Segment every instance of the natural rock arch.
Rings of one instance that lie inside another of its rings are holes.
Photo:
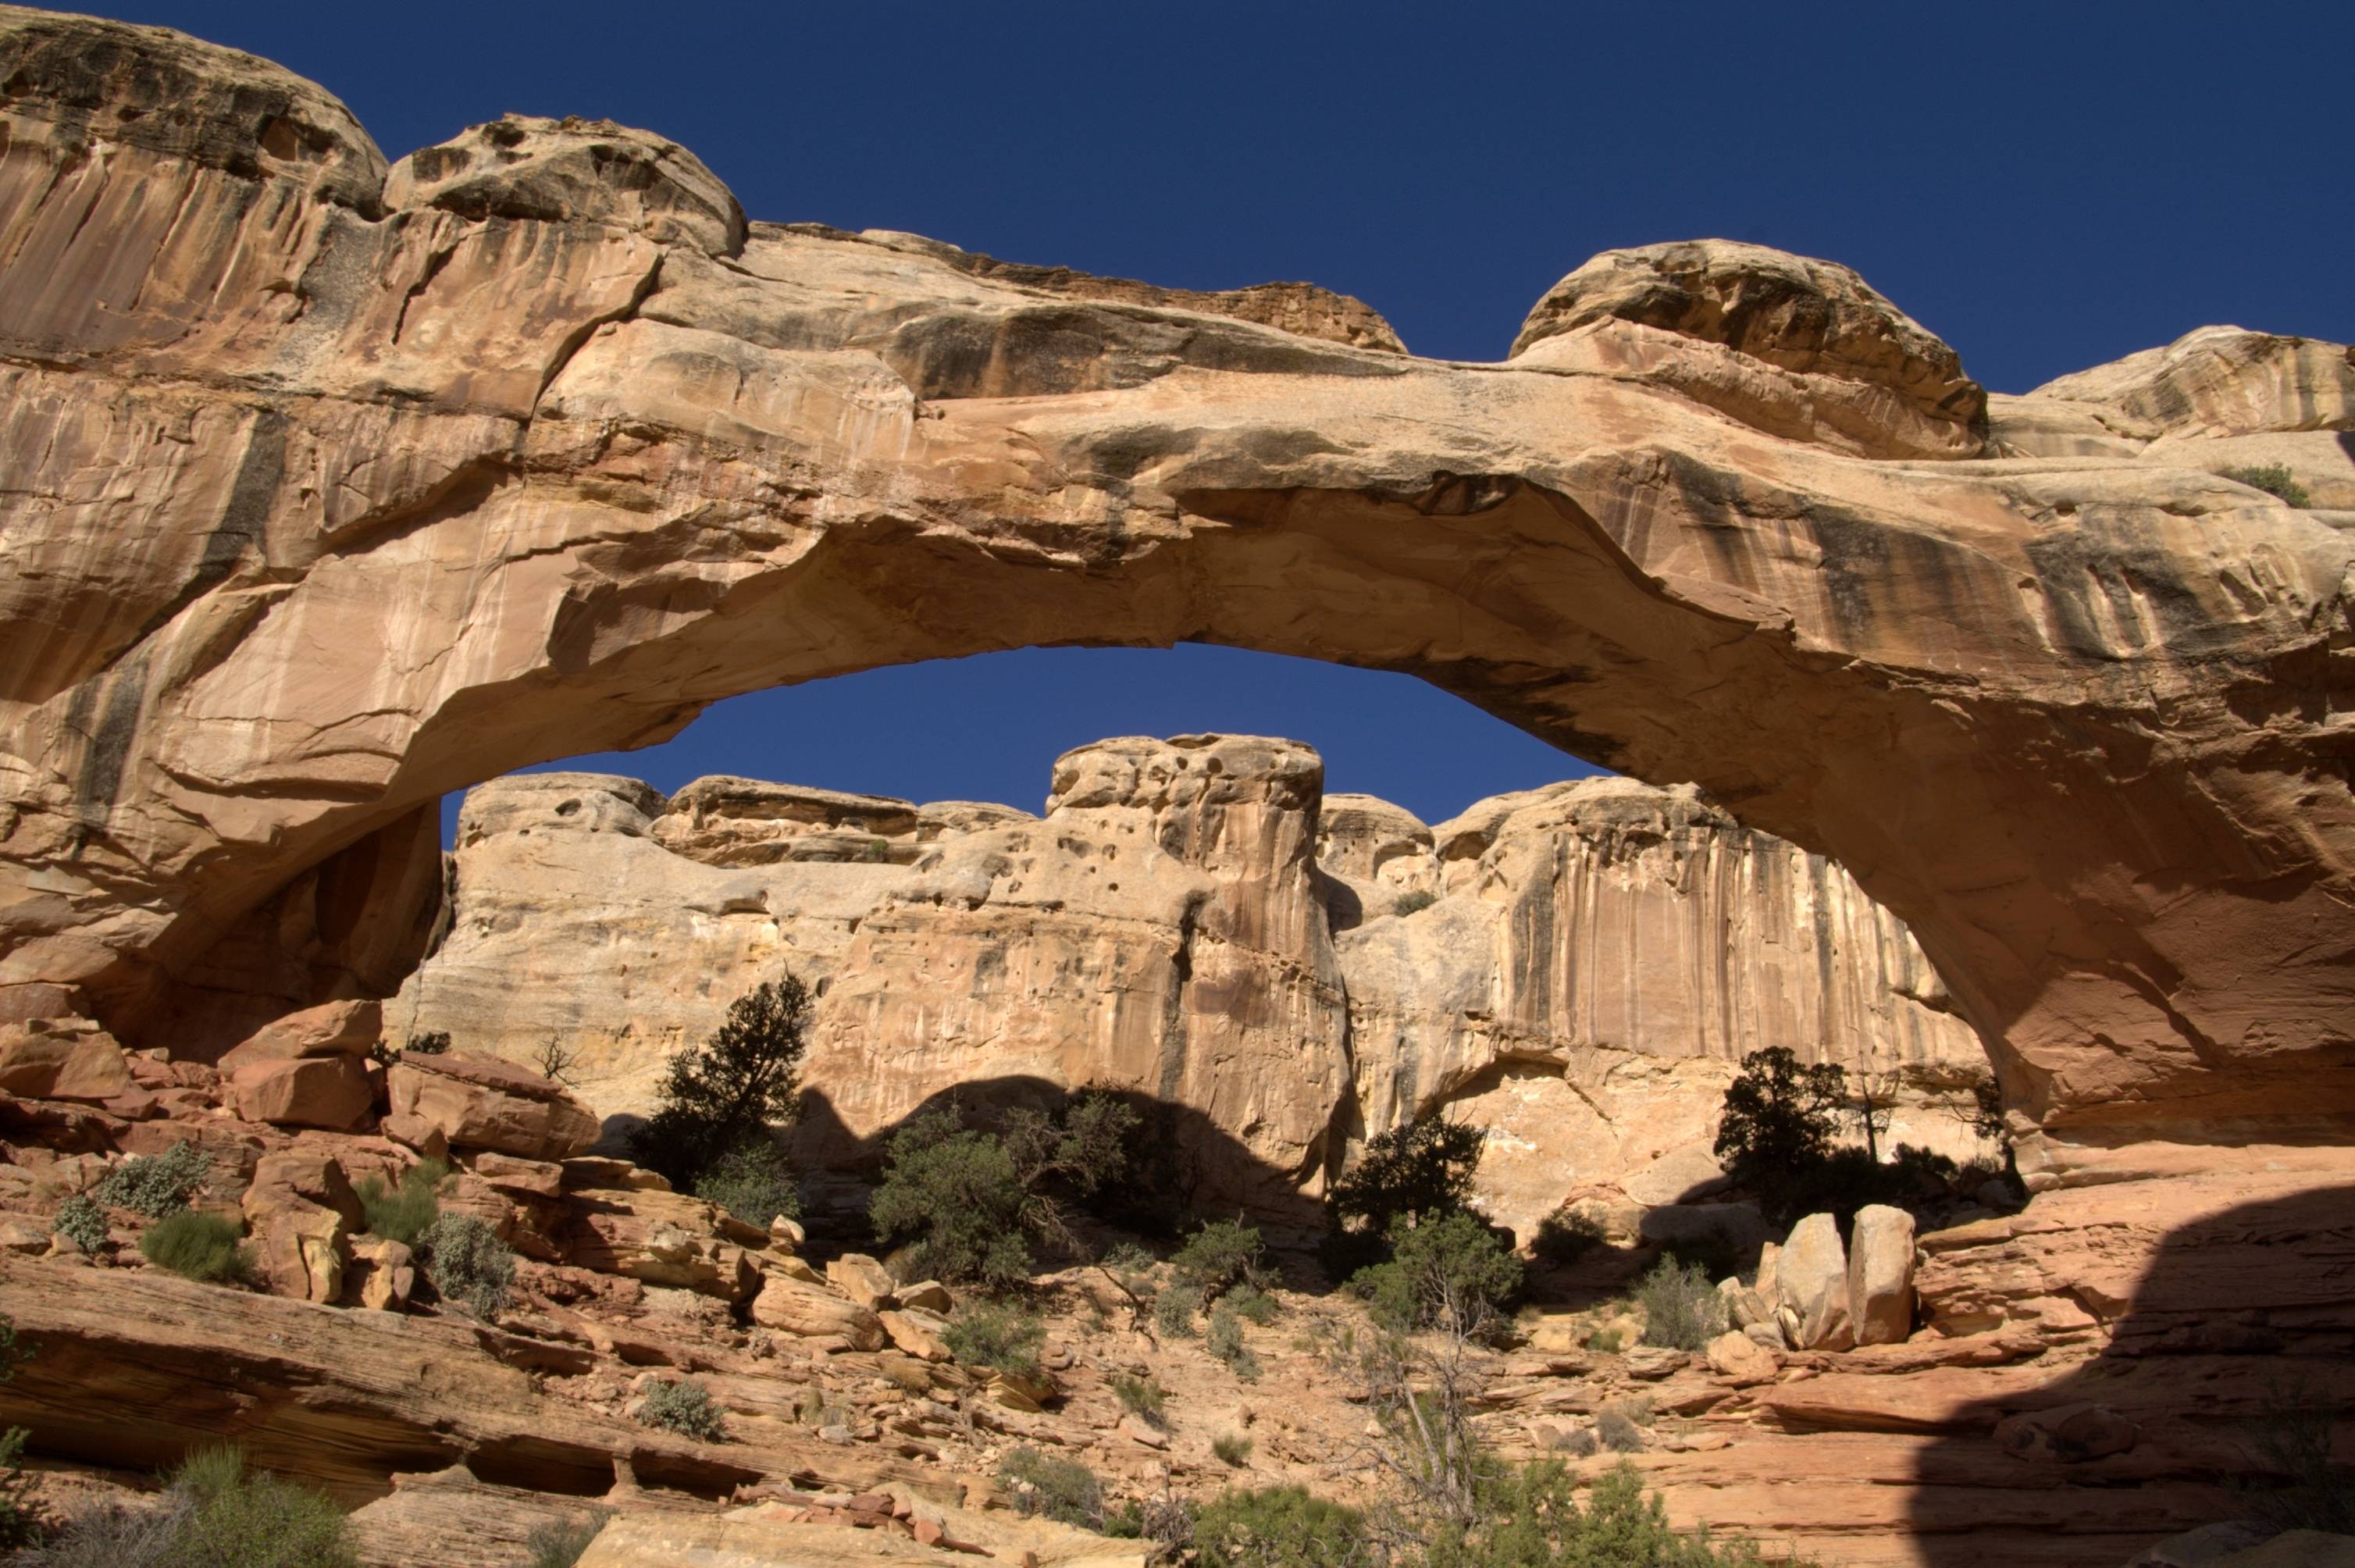
[[[2080,1137],[2340,1136],[2355,1104],[2350,864],[2349,517],[2297,510],[2204,469],[2254,432],[2289,450],[2339,505],[2355,366],[2338,347],[2226,331],[1992,406],[1943,346],[1841,268],[1715,242],[1599,257],[1547,295],[1504,366],[1413,360],[1365,306],[1297,284],[1208,296],[996,262],[913,237],[755,225],[689,154],[606,123],[504,120],[392,168],[336,101],[272,65],[157,30],[12,11],[0,24],[12,96],[0,165],[0,361],[11,476],[0,587],[0,1017],[86,1007],[138,1039],[170,1043],[180,986],[379,989],[415,950],[434,874],[430,807],[443,792],[526,763],[659,740],[719,697],[879,665],[1039,644],[1220,643],[1418,674],[1591,761],[1650,780],[1697,782],[1746,822],[1834,857],[1917,932],[2027,1115]]]

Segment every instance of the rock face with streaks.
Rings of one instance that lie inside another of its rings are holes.
[[[1902,925],[1822,859],[1741,827],[1692,792],[1598,778],[1484,801],[1434,831],[1398,806],[1363,795],[1323,796],[1316,753],[1285,741],[1202,736],[1101,741],[1058,761],[1044,817],[975,805],[928,806],[731,779],[698,780],[666,801],[634,780],[568,773],[517,774],[472,791],[460,817],[448,935],[387,1008],[395,1036],[446,1031],[459,1047],[530,1062],[549,1039],[577,1052],[572,1072],[602,1115],[645,1112],[664,1058],[716,1029],[733,997],[787,970],[819,990],[805,1078],[815,1093],[800,1153],[816,1169],[853,1169],[899,1121],[942,1095],[1002,1104],[1094,1083],[1133,1089],[1183,1108],[1188,1179],[1199,1192],[1272,1209],[1316,1189],[1353,1140],[1437,1109],[1488,1127],[1481,1195],[1494,1217],[1524,1233],[1568,1197],[1668,1205],[1722,1177],[1707,1150],[1722,1090],[1743,1053],[1774,1042],[1898,1082],[1891,1137],[1966,1157],[1977,1150],[1950,1109],[1985,1071],[1985,1052]]]
[[[0,1018],[90,1017],[126,1043],[209,1058],[285,1011],[390,993],[432,936],[432,804],[444,792],[537,761],[658,741],[725,695],[878,665],[1044,644],[1212,642],[1415,673],[1625,775],[1695,783],[1749,826],[1835,859],[1909,926],[1992,1051],[2039,1186],[2113,1145],[2341,1139],[2355,1118],[2355,801],[2348,773],[2355,533],[2226,477],[2245,441],[2285,442],[2296,472],[2346,435],[2344,348],[2228,331],[1986,408],[1944,345],[1842,270],[1713,241],[1604,258],[1552,291],[1500,368],[1413,359],[1363,306],[1300,286],[1200,295],[1004,265],[910,237],[749,223],[693,156],[659,137],[596,122],[506,119],[391,165],[335,99],[269,63],[159,30],[11,9],[0,13],[0,441],[15,454],[0,532]]]

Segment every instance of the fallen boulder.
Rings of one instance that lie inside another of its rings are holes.
[[[385,1125],[388,1134],[417,1148],[437,1132],[451,1149],[482,1149],[534,1160],[559,1160],[581,1153],[597,1139],[602,1125],[591,1109],[552,1080],[500,1059],[446,1053],[405,1056],[389,1070],[391,1113]]]
[[[1796,1349],[1841,1350],[1854,1347],[1854,1321],[1849,1297],[1847,1256],[1833,1215],[1821,1213],[1806,1216],[1794,1228],[1775,1260],[1777,1315],[1788,1341]]]

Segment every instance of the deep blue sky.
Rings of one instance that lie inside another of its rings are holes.
[[[662,132],[698,152],[758,219],[911,229],[1006,258],[1208,289],[1302,277],[1364,298],[1421,354],[1497,358],[1529,304],[1558,277],[1600,249],[1712,235],[1844,261],[1952,344],[1987,386],[2012,392],[2215,323],[2355,340],[2355,185],[2346,105],[2355,4],[510,4],[410,0],[396,6],[231,0],[117,0],[109,15],[173,26],[278,59],[341,95],[392,158],[506,111],[604,116]],[[718,770],[911,795],[1038,800],[1053,752],[1097,735],[1220,728],[1284,731],[1326,748],[1332,786],[1380,792],[1435,818],[1482,795],[1579,771],[1532,741],[1411,680],[1195,649],[1176,654],[1033,653],[866,677],[722,705],[671,746],[616,763],[664,785]]]

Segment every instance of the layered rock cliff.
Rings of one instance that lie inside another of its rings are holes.
[[[929,805],[727,779],[698,780],[667,801],[625,778],[561,773],[512,775],[472,791],[460,819],[447,935],[387,1009],[394,1034],[443,1031],[464,1049],[534,1062],[551,1041],[577,1054],[571,1073],[608,1115],[645,1111],[665,1057],[709,1033],[735,995],[790,969],[820,991],[805,1077],[814,1095],[800,1152],[817,1171],[856,1168],[907,1115],[952,1093],[978,1110],[1095,1083],[1135,1089],[1180,1111],[1187,1179],[1199,1194],[1283,1213],[1312,1196],[1353,1141],[1435,1109],[1488,1128],[1482,1195],[1494,1215],[1522,1232],[1573,1194],[1668,1203],[1706,1172],[1716,1105],[1741,1054],[1773,1043],[1894,1080],[1901,1105],[1891,1136],[1968,1155],[1972,1145],[1952,1111],[1986,1060],[1905,928],[1823,859],[1740,827],[1695,794],[1603,778],[1482,802],[1434,832],[1397,806],[1359,795],[1326,800],[1316,752],[1282,741],[1203,736],[1102,741],[1058,761],[1044,817],[971,804]]]

